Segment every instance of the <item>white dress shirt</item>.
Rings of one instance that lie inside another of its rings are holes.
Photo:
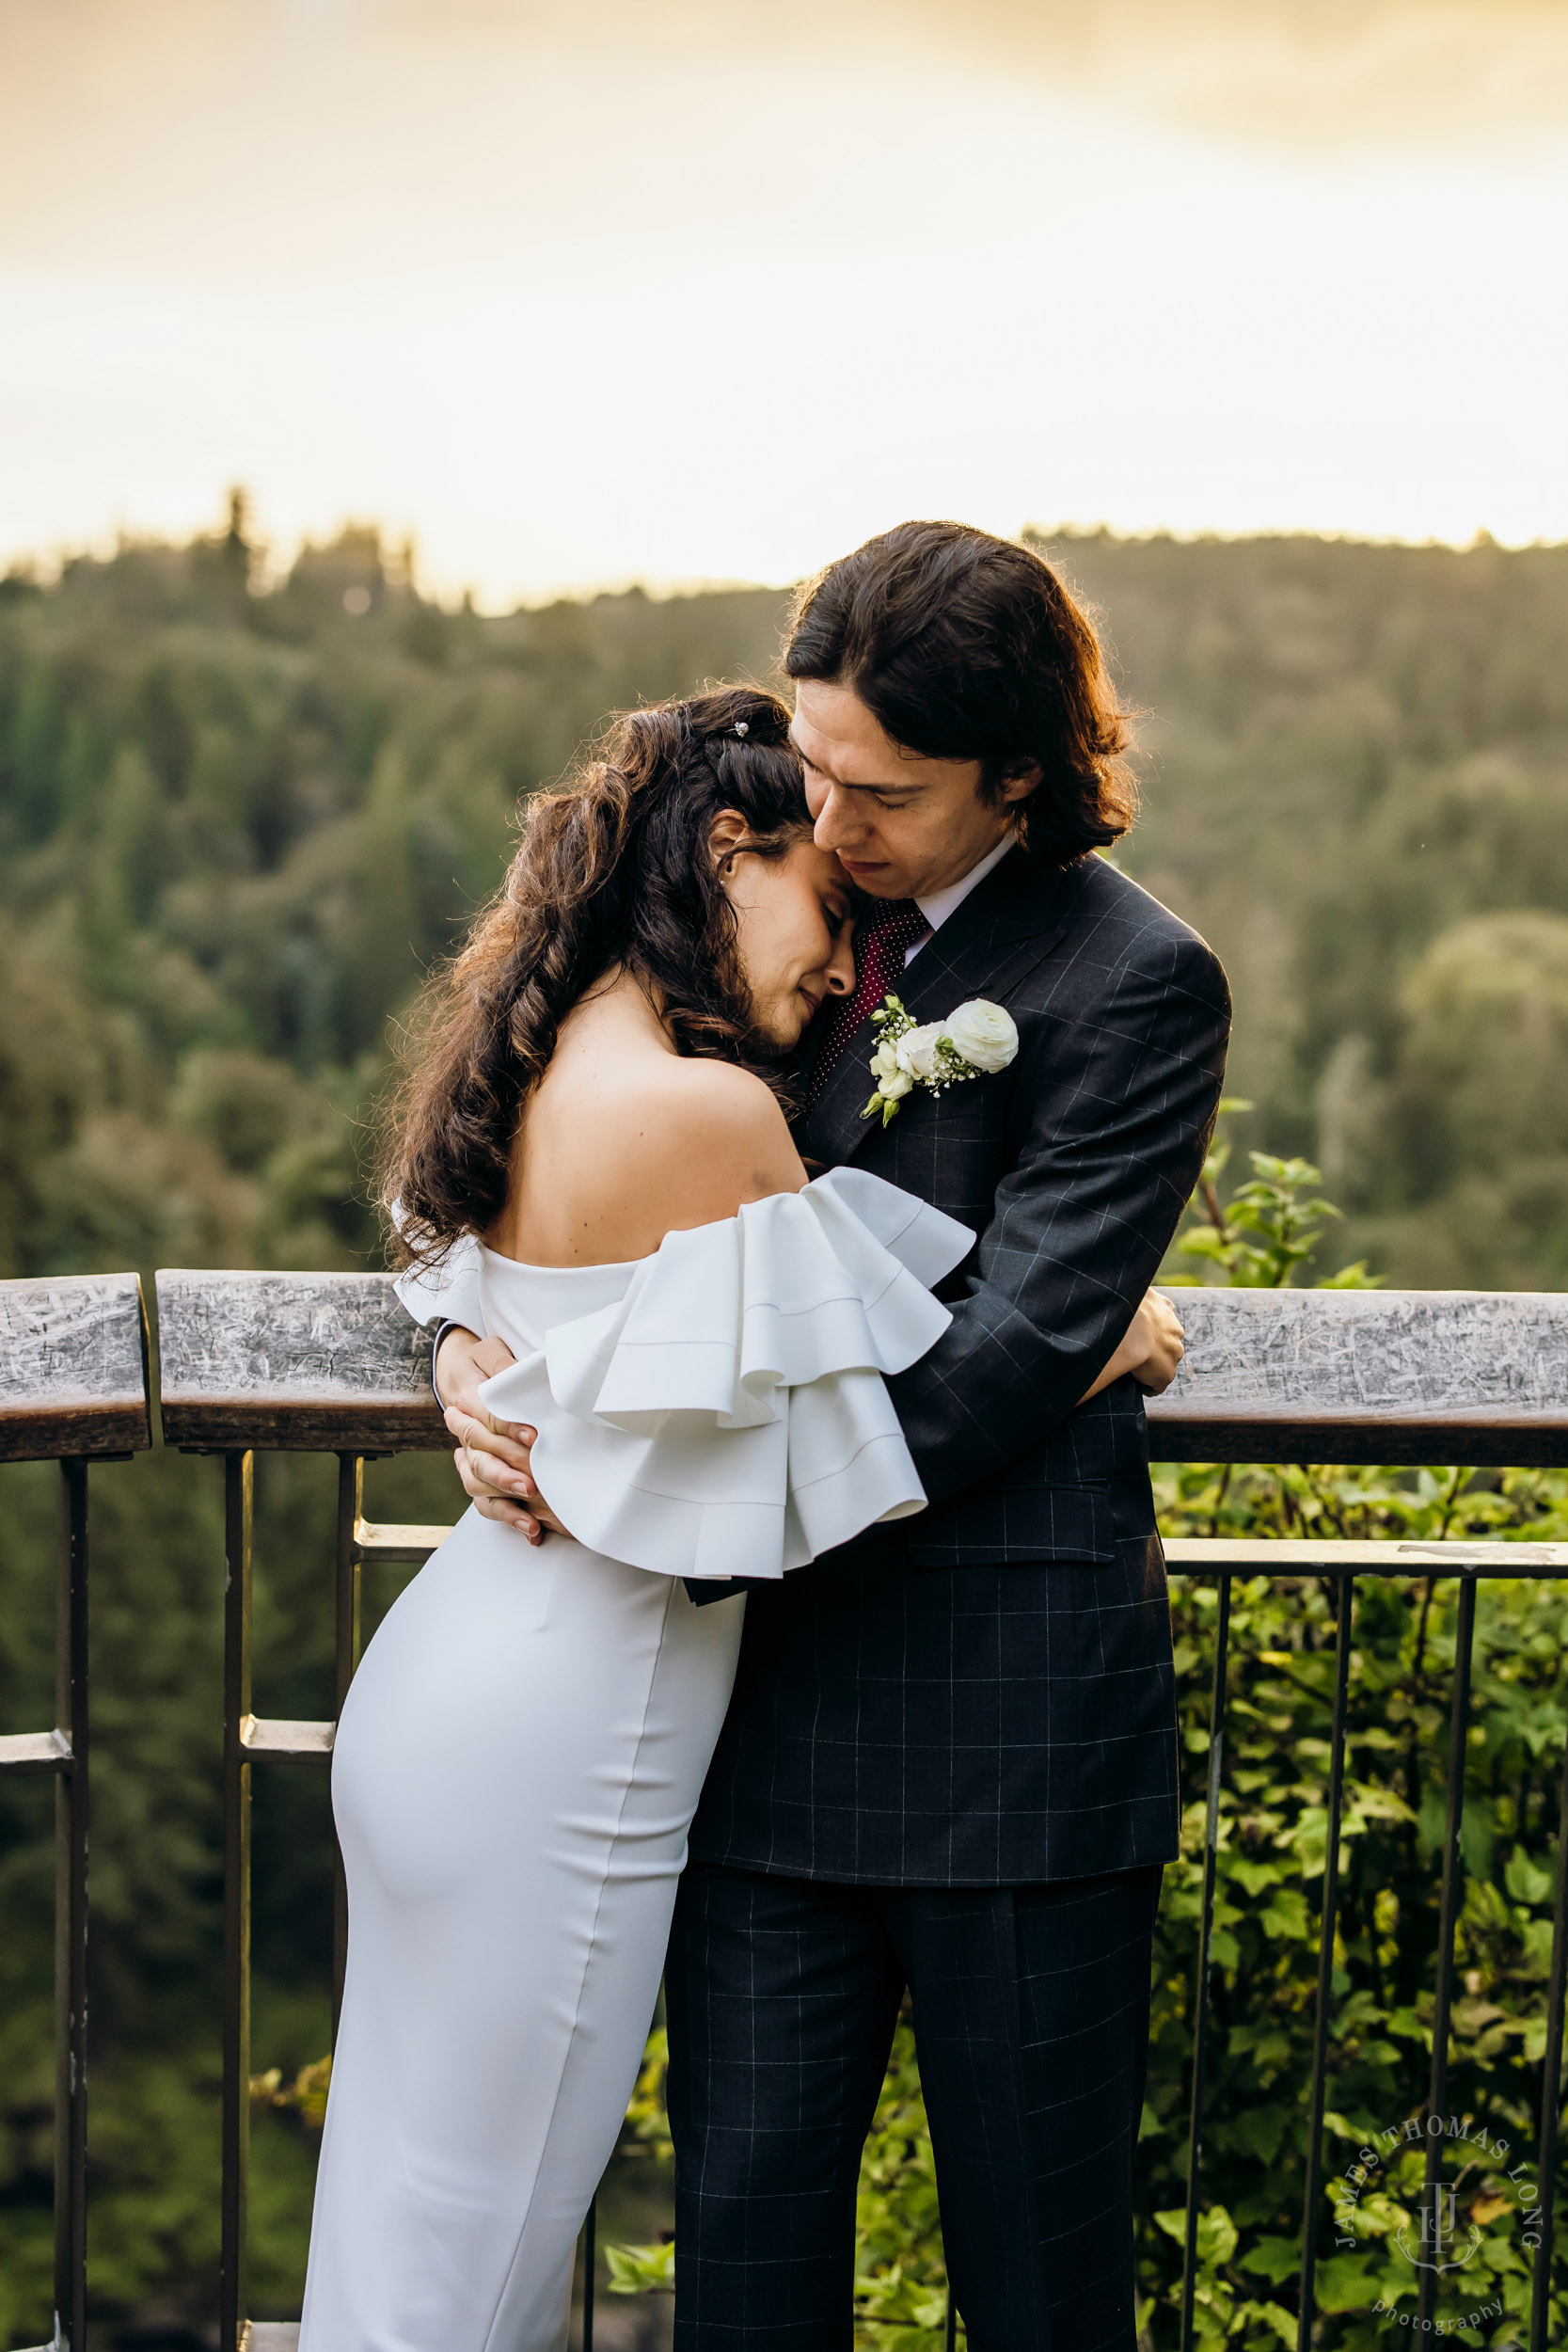
[[[905,951],[906,970],[930,938],[954,913],[972,891],[997,866],[1015,842],[1016,834],[1010,827],[999,842],[959,881],[927,896],[917,897],[915,902],[929,927],[925,936]]]

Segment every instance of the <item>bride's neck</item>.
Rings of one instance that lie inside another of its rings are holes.
[[[656,985],[643,983],[621,965],[613,965],[590,986],[561,1027],[562,1039],[569,1027],[580,1028],[611,1026],[630,1042],[637,1039],[671,1054],[676,1050],[663,1017],[662,994]]]

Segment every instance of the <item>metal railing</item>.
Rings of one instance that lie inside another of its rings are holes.
[[[150,1443],[145,1321],[138,1279],[133,1275],[0,1283],[0,1461],[56,1461],[58,1468],[58,1542],[55,1592],[54,1724],[46,1730],[0,1735],[0,1775],[50,1775],[55,1783],[55,2137],[53,2347],[83,2348],[86,2342],[89,1758],[88,1665],[88,1471],[92,1461],[121,1460]]]
[[[1168,1460],[1560,1468],[1568,1463],[1568,1295],[1558,1294],[1195,1291],[1181,1294],[1190,1351],[1175,1387],[1149,1407],[1152,1451]],[[1568,1545],[1551,1543],[1174,1539],[1164,1547],[1170,1572],[1218,1581],[1190,2113],[1180,2352],[1192,2352],[1212,1948],[1233,1577],[1303,1575],[1338,1579],[1335,1677],[1298,2296],[1297,2352],[1308,2352],[1314,2322],[1323,2152],[1354,1588],[1358,1577],[1456,1575],[1459,1599],[1449,1743],[1432,2047],[1425,2115],[1441,2116],[1446,2105],[1456,1925],[1465,1880],[1461,1849],[1478,1579],[1568,1578]],[[1548,2352],[1565,1986],[1568,1982],[1568,1752],[1564,1755],[1537,2157],[1542,2218],[1532,2272],[1529,2352]],[[1417,2320],[1431,2324],[1437,2272],[1421,2268]],[[1435,2187],[1442,2147],[1427,2133],[1426,2192]]]
[[[363,1462],[392,1451],[443,1449],[447,1440],[428,1388],[428,1348],[378,1276],[159,1275],[163,1430],[168,1445],[222,1457],[225,1486],[224,1805],[225,1887],[221,2343],[242,2352],[280,2352],[297,2337],[292,2325],[254,2321],[245,2288],[250,2104],[249,1998],[251,1772],[253,1764],[328,1761],[335,1723],[258,1719],[251,1708],[251,1581],[254,1454],[264,1450],[334,1452],[338,1461],[334,1594],[337,1704],[357,1665],[363,1564],[422,1562],[446,1530],[370,1523],[363,1516]],[[1189,1358],[1176,1388],[1151,1409],[1152,1449],[1161,1459],[1561,1465],[1568,1461],[1568,1296],[1513,1295],[1193,1292],[1183,1297]],[[46,1339],[0,1371],[0,1458],[60,1458],[66,1534],[61,1574],[60,1700],[55,1729],[0,1741],[0,1769],[55,1772],[61,1826],[56,2344],[84,2345],[87,1458],[149,1443],[138,1292],[127,1276],[91,1285],[0,1283],[0,1335],[33,1321]],[[1214,1910],[1235,1578],[1337,1579],[1336,1654],[1299,2281],[1298,2347],[1306,2352],[1313,2331],[1354,1613],[1360,1580],[1452,1575],[1459,1592],[1428,2106],[1435,2115],[1445,2104],[1456,1927],[1464,1884],[1459,1846],[1478,1579],[1568,1577],[1568,1545],[1182,1540],[1166,1545],[1171,1574],[1218,1581],[1191,2092],[1180,2335],[1183,2352],[1194,2343]],[[1568,1764],[1565,1760],[1541,2105],[1541,2244],[1534,2266],[1530,2352],[1547,2352],[1564,1996],[1568,1970]],[[97,1371],[87,1375],[84,1349],[52,1343],[75,1314],[98,1319]],[[346,1926],[341,1867],[335,1906],[334,2018],[341,1991]],[[594,2215],[589,2215],[581,2344],[593,2352]],[[1431,2317],[1433,2281],[1424,2273],[1419,2318]],[[950,2308],[945,2331],[951,2352],[959,2322]]]
[[[1465,1883],[1461,1847],[1478,1581],[1483,1579],[1568,1579],[1568,1544],[1259,1541],[1172,1539],[1164,1547],[1172,1575],[1213,1578],[1218,1589],[1209,1724],[1209,1766],[1194,2024],[1180,2328],[1180,2352],[1192,2352],[1194,2328],[1212,1975],[1212,1948],[1228,1684],[1232,1585],[1236,1575],[1310,1575],[1338,1581],[1323,1893],[1321,1905],[1298,2289],[1297,2352],[1309,2352],[1314,2323],[1327,2070],[1343,1806],[1354,1587],[1358,1578],[1458,1572],[1457,1638],[1449,1712],[1448,1767],[1427,2117],[1445,2114],[1457,1923]],[[1551,2352],[1546,2334],[1554,2250],[1556,2154],[1560,2106],[1564,1994],[1568,1984],[1568,1755],[1565,1749],[1560,1812],[1555,1899],[1537,2155],[1541,2240],[1531,2280],[1530,2352]],[[1438,2272],[1420,2269],[1417,2318],[1423,2327],[1432,2320]],[[1443,2143],[1427,2133],[1426,2192],[1437,2185]]]

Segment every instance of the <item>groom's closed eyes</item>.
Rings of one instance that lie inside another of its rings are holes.
[[[893,740],[852,688],[800,678],[789,738],[802,763],[805,792],[818,848],[834,852],[852,882],[879,900],[894,901],[934,894],[962,880],[997,845],[1011,822],[1006,794],[983,795],[980,763],[919,755]]]
[[[841,791],[870,795],[878,805],[890,808],[905,806],[928,787],[917,783],[902,786],[876,781],[859,782],[847,781],[818,766],[804,751],[792,734],[790,740],[800,757],[809,786],[814,784],[823,792],[832,787]]]

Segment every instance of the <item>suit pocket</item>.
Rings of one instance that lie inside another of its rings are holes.
[[[1116,1557],[1116,1534],[1110,1493],[1104,1484],[1082,1483],[1012,1488],[958,1498],[911,1524],[920,1531],[908,1540],[908,1559],[914,1565],[942,1566],[1062,1560],[1110,1564]]]

